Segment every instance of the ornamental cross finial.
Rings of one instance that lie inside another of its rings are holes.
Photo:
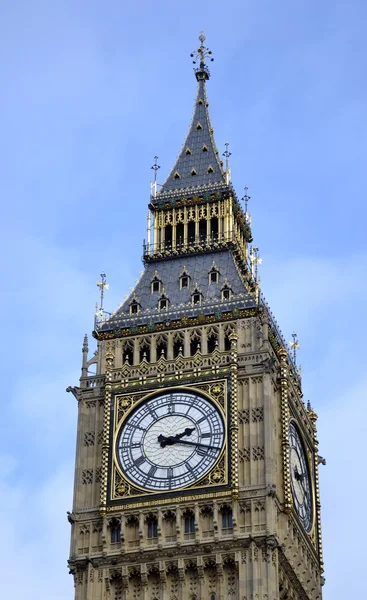
[[[300,345],[297,339],[297,335],[294,331],[292,334],[293,341],[289,342],[290,348],[294,349],[293,350],[293,357],[294,365],[296,366],[297,351],[300,347]]]
[[[152,185],[151,183],[151,194],[153,189],[153,197],[155,198],[157,194],[157,173],[160,168],[160,164],[159,166],[157,162],[158,161],[158,157],[157,155],[153,157],[155,161],[153,166],[151,166],[151,168],[154,172],[154,181]]]
[[[154,183],[156,183],[157,173],[157,172],[160,168],[160,165],[157,164],[158,156],[154,156],[155,163],[154,164],[151,168],[154,172]]]
[[[247,215],[248,211],[248,203],[251,198],[248,194],[248,186],[246,185],[244,189],[245,193],[244,197],[241,199],[244,201],[245,205],[245,212]]]
[[[205,58],[210,57],[210,61],[215,60],[211,56],[212,52],[209,48],[205,47],[204,44],[206,37],[203,31],[201,31],[199,36],[199,40],[201,43],[200,47],[192,52],[190,55],[193,59],[194,57],[193,64],[195,64],[199,59],[199,69],[196,69],[196,73],[204,71],[208,77],[203,77],[207,79],[209,78],[209,72],[207,67],[205,64]]]
[[[103,312],[103,308],[104,290],[108,290],[109,286],[106,281],[106,275],[105,273],[101,273],[100,278],[101,276],[101,281],[97,281],[97,287],[99,287],[100,291],[100,311]]]
[[[229,143],[230,142],[226,142],[225,145],[226,149],[223,155],[225,157],[226,161],[226,169],[228,172],[229,161],[229,157],[230,157],[232,153],[228,151]]]

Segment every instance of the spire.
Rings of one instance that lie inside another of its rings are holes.
[[[225,176],[215,141],[209,115],[205,83],[210,77],[210,73],[205,61],[208,56],[212,62],[211,51],[204,46],[205,36],[202,31],[199,37],[201,46],[190,55],[196,59],[192,63],[200,65],[194,69],[196,78],[198,82],[198,87],[193,116],[187,137],[175,164],[162,187],[157,195],[157,202],[161,193],[174,192],[188,188],[194,188],[216,184],[226,184]]]

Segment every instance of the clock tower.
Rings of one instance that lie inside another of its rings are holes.
[[[257,274],[257,248],[251,248],[252,236],[246,193],[244,210],[231,183],[227,147],[224,165],[219,157],[209,116],[206,87],[210,74],[206,63],[212,53],[204,46],[205,37],[200,35],[200,47],[195,51],[197,92],[190,129],[176,163],[161,187],[155,182],[150,196],[147,239],[144,245],[144,271],[133,292],[116,313],[97,312],[93,334],[97,341],[97,353],[88,358],[88,337],[84,337],[80,386],[68,388],[78,401],[78,422],[73,509],[68,515],[71,526],[70,571],[75,579],[75,600],[320,600],[323,570],[318,479],[318,448],[315,411],[303,401],[299,372],[260,289]],[[106,285],[104,274],[99,284],[102,294]]]

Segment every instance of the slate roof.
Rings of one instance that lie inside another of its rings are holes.
[[[213,130],[210,122],[205,84],[207,72],[205,72],[206,77],[198,78],[198,89],[195,103],[194,112],[189,131],[178,158],[175,164],[159,192],[155,201],[159,202],[160,193],[166,195],[167,192],[194,187],[200,187],[215,184],[226,184],[225,176],[214,139]],[[194,169],[196,174],[192,175]]]
[[[157,322],[167,319],[181,318],[184,314],[191,317],[197,314],[213,314],[217,311],[254,306],[255,301],[252,295],[248,293],[240,277],[231,250],[225,250],[218,252],[203,254],[199,256],[179,257],[163,261],[155,261],[147,264],[143,273],[133,292],[113,317],[101,327],[102,331],[118,326],[130,326],[150,322]],[[214,262],[219,272],[219,283],[209,283],[209,272],[212,268]],[[162,287],[169,302],[168,310],[158,310],[158,304],[162,291]],[[226,279],[233,293],[230,300],[222,300],[222,290]],[[192,305],[192,297],[196,284],[202,295],[202,301],[200,305]],[[189,288],[180,289],[180,276],[184,270],[190,277]],[[152,292],[151,282],[157,273],[162,283],[160,292]],[[130,315],[130,304],[135,298],[141,307],[139,313]]]

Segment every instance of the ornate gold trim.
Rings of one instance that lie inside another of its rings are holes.
[[[277,352],[280,360],[280,381],[281,403],[281,418],[282,440],[283,475],[284,497],[284,508],[285,512],[290,512],[293,502],[291,490],[290,475],[289,450],[289,439],[288,435],[289,423],[288,388],[288,367],[287,363],[288,353],[284,347]]]
[[[228,390],[227,379],[218,379],[193,384],[187,383],[183,386],[158,388],[137,392],[132,391],[120,394],[116,393],[113,398],[114,406],[114,416],[112,449],[109,443],[107,452],[111,454],[111,476],[109,490],[109,496],[111,501],[147,496],[149,503],[159,503],[163,500],[155,501],[155,496],[170,493],[170,500],[185,491],[228,485],[229,480],[228,465],[228,427],[227,398]],[[171,491],[173,492],[148,490],[130,482],[119,466],[116,454],[116,440],[122,424],[136,406],[158,393],[180,389],[186,389],[197,392],[205,396],[216,405],[222,416],[225,428],[225,441],[221,452],[217,460],[209,472],[201,479],[193,484]],[[103,470],[103,483],[106,487],[106,494],[101,497],[101,510],[105,509],[107,502],[107,487],[108,473]],[[112,390],[108,388],[109,400],[105,405],[108,412],[108,422],[110,422],[110,413]],[[116,510],[115,504],[112,510]],[[107,417],[105,412],[105,423]],[[232,389],[237,386],[232,385]],[[237,416],[237,411],[233,412]],[[230,442],[233,443],[233,437]]]

